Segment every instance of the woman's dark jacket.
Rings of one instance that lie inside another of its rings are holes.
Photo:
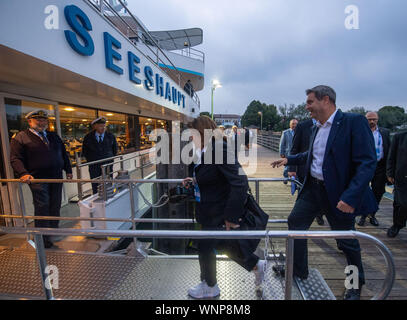
[[[244,204],[246,200],[248,188],[248,180],[246,175],[235,157],[233,150],[227,150],[227,143],[222,140],[213,140],[201,157],[201,164],[195,168],[195,177],[200,190],[200,201],[196,205],[196,218],[198,222],[205,226],[211,226],[215,227],[223,225],[225,220],[238,224],[240,218],[244,213]]]

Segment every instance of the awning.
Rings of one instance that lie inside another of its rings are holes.
[[[203,30],[199,28],[192,28],[188,29],[177,30],[161,31],[149,31],[150,34],[155,40],[158,44],[160,48],[170,51],[173,50],[179,50],[184,48],[197,46],[203,42]]]

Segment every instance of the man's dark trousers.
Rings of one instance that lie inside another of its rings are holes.
[[[316,183],[312,177],[304,184],[304,189],[298,198],[292,211],[288,219],[289,230],[308,230],[314,219],[321,211],[325,213],[332,230],[344,231],[355,230],[355,221],[354,217],[349,217],[342,218],[333,213],[330,206],[326,190],[323,184]],[[354,265],[358,267],[359,271],[359,285],[365,284],[364,273],[361,258],[361,250],[358,240],[354,239],[338,239],[337,244],[346,255],[348,265]],[[294,240],[294,276],[304,277],[308,276],[308,257],[307,240]]]
[[[53,216],[58,217],[60,216],[60,212],[62,197],[62,189],[63,185],[60,183],[32,183],[29,185],[32,193],[34,206],[34,216]],[[59,220],[34,220],[35,227],[48,228],[58,228]],[[44,236],[44,240],[49,240],[49,236]]]
[[[381,159],[377,164],[377,168],[376,169],[375,174],[371,182],[371,187],[377,202],[379,204],[385,191],[386,179],[387,181],[386,174],[386,161],[385,159]]]

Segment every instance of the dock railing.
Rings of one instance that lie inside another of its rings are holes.
[[[68,229],[38,228],[27,228],[26,218],[38,219],[75,220],[104,220],[117,221],[117,219],[107,218],[55,217],[44,217],[26,216],[22,205],[22,216],[8,215],[0,215],[0,217],[23,219],[25,228],[0,227],[0,232],[8,234],[24,234],[34,236],[35,246],[39,268],[41,273],[43,289],[46,299],[53,299],[52,286],[46,272],[46,254],[43,239],[43,235],[65,236],[118,237],[135,238],[175,238],[206,239],[210,238],[221,239],[261,239],[286,238],[286,244],[285,299],[290,300],[292,296],[294,239],[355,239],[368,241],[374,244],[384,257],[387,268],[386,275],[380,290],[373,296],[372,300],[384,300],[391,291],[395,278],[395,264],[390,250],[378,239],[370,235],[356,231],[272,231],[268,230],[262,231],[208,231],[154,230],[136,230],[136,221],[143,222],[158,222],[167,223],[172,220],[172,223],[194,223],[192,219],[136,219],[134,206],[131,207],[131,214],[132,230],[125,231],[121,230]],[[183,179],[164,179],[130,180],[112,179],[114,180],[100,180],[99,183],[115,182],[128,184],[131,191],[135,183],[181,183]],[[33,179],[30,183],[65,183],[96,182],[93,180],[82,181],[62,179]],[[257,200],[259,192],[258,187],[260,182],[287,181],[289,179],[275,178],[250,178],[249,181],[255,181]],[[20,183],[20,196],[22,196],[21,187],[22,182],[18,179],[0,179],[0,183]],[[133,200],[134,195],[130,191],[130,199]],[[278,219],[278,223],[287,222]]]
[[[257,144],[274,151],[279,152],[279,148],[281,136],[281,134],[267,133],[269,132],[262,131],[258,131],[257,140]]]

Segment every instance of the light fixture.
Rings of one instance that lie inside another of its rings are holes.
[[[86,122],[88,120],[86,119],[82,119],[82,122]]]
[[[113,114],[111,113],[107,113],[106,116],[113,116]]]
[[[74,111],[75,111],[75,109],[71,107],[65,107],[64,110],[69,112]]]
[[[213,121],[213,98],[215,89],[220,88],[222,87],[221,82],[220,84],[219,80],[216,79],[212,80],[211,95],[211,117]]]

